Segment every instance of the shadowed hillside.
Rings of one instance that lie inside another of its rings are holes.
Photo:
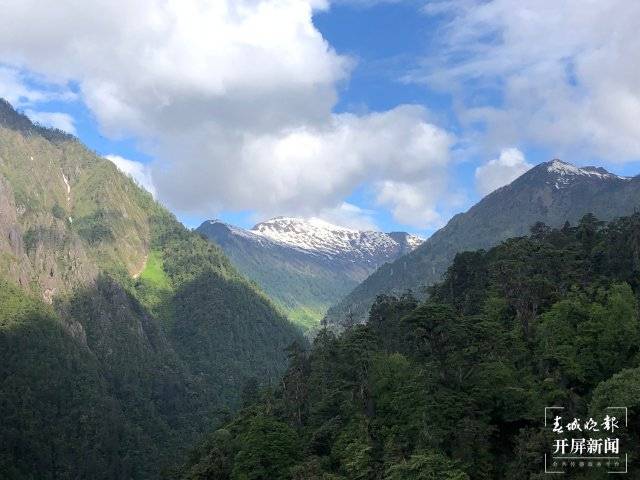
[[[265,384],[276,379],[286,364],[286,346],[300,338],[299,331],[274,309],[267,297],[237,273],[220,249],[188,230],[131,179],[122,174],[112,163],[94,154],[69,135],[36,126],[0,100],[0,277],[3,286],[0,301],[0,361],[3,371],[0,395],[2,402],[0,471],[11,472],[11,479],[86,478],[156,478],[162,468],[238,402],[241,388],[251,378]]]

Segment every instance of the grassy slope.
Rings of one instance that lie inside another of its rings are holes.
[[[170,287],[170,281],[163,268],[163,261],[161,252],[156,251],[154,250],[149,253],[145,267],[139,277],[142,281],[147,282],[156,289],[161,290],[168,290]]]

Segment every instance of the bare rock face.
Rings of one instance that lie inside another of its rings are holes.
[[[9,184],[4,176],[0,174],[0,271],[4,271],[7,276],[13,281],[23,286],[28,286],[32,273],[31,267],[27,257],[24,251],[22,232],[17,220],[17,214],[13,192]]]
[[[91,282],[97,276],[97,269],[87,254],[86,249],[78,237],[68,230],[64,221],[43,213],[29,219],[27,229],[20,223],[21,211],[16,205],[13,191],[6,178],[0,174],[0,272],[10,280],[30,290],[40,294],[45,302],[51,304],[57,294],[70,291],[77,286]]]
[[[0,276],[19,284],[48,303],[52,303],[56,297],[72,292],[76,288],[92,284],[101,270],[138,272],[148,253],[150,235],[149,206],[154,204],[132,180],[121,174],[112,163],[90,151],[70,135],[35,125],[25,116],[15,110],[0,98]]]

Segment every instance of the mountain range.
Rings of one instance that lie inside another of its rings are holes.
[[[197,230],[220,247],[241,273],[258,284],[283,310],[292,320],[308,329],[316,327],[329,306],[335,303],[380,266],[410,252],[422,243],[422,238],[403,232],[386,233],[375,231],[361,231],[334,225],[318,219],[305,219],[286,217],[277,217],[255,225],[250,231],[215,220],[206,221]]]
[[[0,476],[13,479],[47,478],[140,479],[160,478],[164,469],[183,461],[185,452],[229,417],[229,413],[260,398],[266,413],[294,411],[296,424],[303,425],[301,378],[309,372],[302,353],[307,343],[296,323],[313,330],[321,317],[338,330],[347,323],[365,321],[376,296],[411,291],[424,298],[427,287],[440,280],[460,251],[490,248],[505,239],[526,235],[533,226],[551,239],[564,234],[579,261],[581,244],[590,244],[589,257],[596,265],[601,251],[582,237],[580,227],[550,232],[537,222],[557,227],[576,222],[590,212],[603,221],[634,213],[640,204],[640,177],[621,177],[596,167],[579,167],[557,160],[540,164],[462,213],[425,241],[403,232],[386,233],[348,229],[317,220],[277,217],[245,230],[212,219],[191,232],[129,177],[67,133],[40,127],[0,98],[0,454]],[[372,339],[364,329],[353,328],[343,341],[325,329],[317,340],[328,346],[322,355],[309,358],[318,375],[308,385],[325,389],[324,366],[329,359],[343,376],[344,402],[326,391],[314,414],[326,412],[328,422],[313,432],[312,449],[323,452],[325,439],[331,437],[344,447],[347,435],[334,439],[335,406],[357,401],[368,413],[371,404],[367,393],[371,385],[358,369],[369,364]],[[477,309],[474,283],[486,278],[476,272],[466,281],[465,272],[482,271],[473,261],[486,253],[478,252],[458,257],[438,294]],[[604,231],[600,240],[614,239],[628,252],[620,271],[636,273],[637,247],[637,216],[620,223],[635,236],[616,240],[616,231]],[[378,303],[379,318],[392,323],[403,316],[390,299]],[[378,332],[380,340],[401,343],[405,337],[388,338],[386,326]],[[403,360],[398,356],[379,362],[380,370]],[[538,254],[536,236],[521,242]],[[275,388],[285,389],[284,400],[273,403]],[[360,452],[369,450],[337,447],[335,452]],[[251,459],[257,450],[249,445],[243,455]],[[369,438],[369,430],[348,427],[355,432]],[[214,439],[213,445],[227,434],[220,430]],[[583,223],[598,233],[595,221]],[[610,247],[608,262],[617,260]],[[288,359],[294,362],[283,378]],[[258,394],[259,384],[271,386]],[[402,301],[417,306],[411,296]],[[251,427],[262,433],[261,422]]]
[[[457,253],[468,250],[487,249],[508,238],[525,235],[536,222],[542,222],[553,227],[561,226],[566,222],[575,223],[585,214],[592,213],[601,220],[609,220],[634,213],[640,206],[640,177],[624,177],[613,174],[600,167],[578,167],[557,159],[534,167],[509,184],[489,194],[466,212],[455,215],[444,227],[436,232],[415,250],[390,263],[384,264],[329,310],[324,320],[328,325],[339,326],[344,324],[345,320],[360,322],[365,321],[376,296],[383,294],[399,294],[410,289],[419,296],[424,296],[427,287],[439,281]]]
[[[287,361],[287,345],[304,341],[299,330],[286,319],[262,291],[241,276],[219,248],[189,230],[111,162],[95,154],[70,135],[35,125],[5,101],[0,99],[0,412],[0,477],[13,479],[42,478],[140,479],[159,478],[161,469],[172,464],[210,427],[239,403],[245,383],[268,383],[278,379]]]

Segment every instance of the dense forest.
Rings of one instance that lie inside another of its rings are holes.
[[[528,236],[510,239],[491,249],[457,254],[443,281],[431,288],[427,301],[419,302],[411,295],[377,297],[366,325],[354,325],[338,336],[326,329],[319,332],[310,351],[294,344],[289,350],[289,368],[278,384],[262,390],[249,383],[243,393],[243,409],[210,435],[172,475],[183,480],[304,480],[422,480],[543,479],[545,454],[551,449],[552,440],[544,426],[546,406],[563,406],[568,417],[585,418],[615,404],[629,407],[629,428],[621,435],[632,479],[640,475],[640,430],[637,419],[640,412],[640,376],[638,298],[640,291],[640,213],[605,224],[588,214],[576,225],[553,229],[538,222]],[[609,478],[602,468],[573,468],[570,478],[583,479]]]
[[[217,254],[214,246],[175,223],[157,223],[166,226],[154,235],[153,259],[137,280],[116,272],[102,273],[94,283],[55,300],[52,306],[8,282],[0,281],[0,478],[13,480],[34,479],[156,479],[163,468],[175,462],[204,432],[218,424],[223,416],[236,408],[241,386],[253,377],[265,382],[277,379],[286,366],[285,347],[302,336],[282,317],[275,312],[265,297],[251,290],[232,270],[225,272],[225,259]]]

